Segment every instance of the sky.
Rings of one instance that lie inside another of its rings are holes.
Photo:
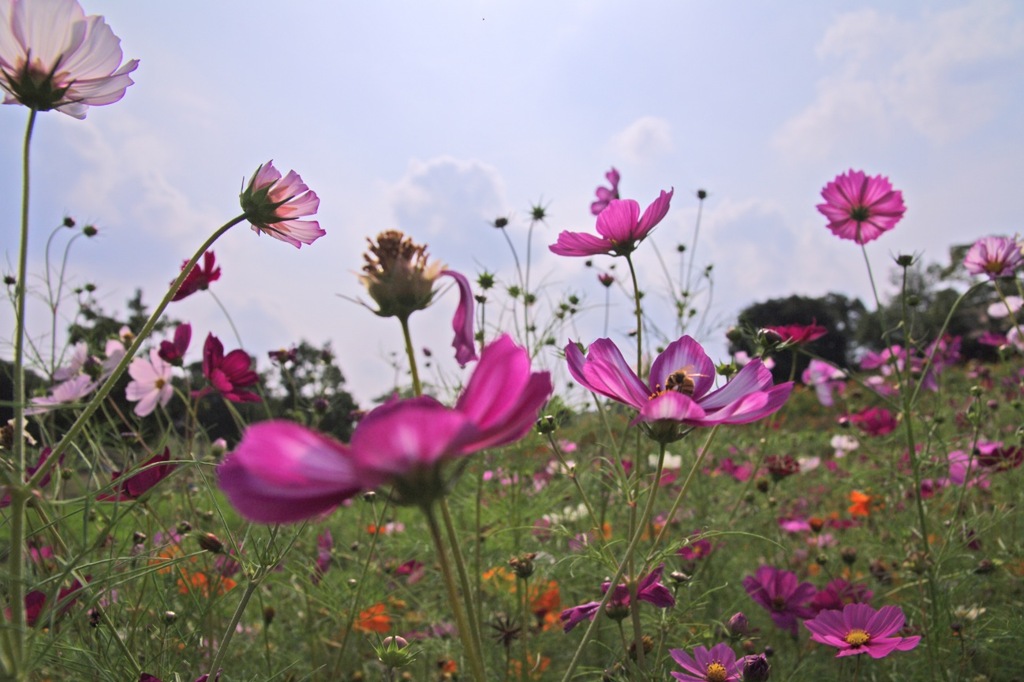
[[[622,174],[620,192],[645,207],[664,189],[675,189],[670,213],[635,256],[653,323],[670,336],[675,332],[665,273],[677,274],[692,254],[697,272],[711,264],[713,285],[702,279],[694,333],[716,361],[725,359],[724,331],[743,307],[768,298],[836,292],[869,300],[871,291],[861,248],[831,235],[816,208],[824,184],[849,168],[887,176],[903,194],[908,210],[901,224],[865,249],[882,288],[896,254],[916,254],[925,262],[948,263],[948,248],[991,234],[1019,233],[1024,194],[1024,4],[1008,0],[785,2],[546,0],[396,0],[388,2],[181,0],[170,4],[129,0],[81,0],[86,13],[103,15],[139,67],[122,102],[92,109],[83,122],[52,111],[39,116],[32,143],[31,266],[38,284],[47,235],[67,214],[100,230],[96,239],[76,241],[67,272],[71,285],[93,282],[104,309],[119,312],[138,286],[153,307],[181,265],[217,227],[239,213],[238,192],[256,167],[272,158],[280,170],[295,169],[322,199],[318,219],[327,236],[300,250],[237,225],[213,247],[224,274],[211,288],[229,313],[244,346],[267,368],[266,352],[305,341],[333,346],[352,393],[363,403],[392,389],[402,341],[398,323],[369,312],[357,277],[368,237],[395,228],[428,245],[432,257],[471,277],[494,272],[502,286],[516,283],[515,258],[494,218],[509,217],[507,234],[539,295],[538,317],[549,321],[551,308],[571,294],[581,298],[579,314],[554,332],[558,345],[607,335],[628,349],[632,328],[625,263],[608,256],[567,260],[546,250],[562,230],[593,231],[593,192],[611,166]],[[13,274],[20,210],[21,152],[27,109],[3,105],[0,111],[0,216],[4,274]],[[453,289],[411,320],[414,345],[432,350],[427,380],[451,386],[462,376],[451,358],[451,318],[457,298]],[[171,305],[170,315],[193,324],[193,360],[207,331],[217,334],[229,348],[238,343],[223,310],[205,293]],[[509,326],[502,295],[493,294],[485,321]],[[619,285],[607,291],[610,321],[605,332],[606,292],[596,279],[615,263]],[[31,329],[39,337],[49,328],[44,309],[33,307]],[[7,307],[0,314],[6,357],[14,318]],[[555,348],[536,359],[565,379]],[[546,206],[547,220],[530,230],[530,206]],[[698,189],[707,190],[694,252]]]

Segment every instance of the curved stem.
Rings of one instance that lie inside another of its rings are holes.
[[[83,429],[88,421],[109,394],[140,348],[152,332],[167,306],[199,259],[212,244],[230,228],[246,219],[245,213],[230,220],[215,231],[184,266],[163,299],[150,316],[121,360],[62,438],[53,448],[51,455],[26,484],[26,488],[38,487],[40,480],[49,473],[69,446]]]
[[[642,369],[642,309],[640,301],[640,293],[637,280],[635,268],[629,253],[624,255],[629,268],[633,290],[636,321],[637,358],[636,369],[637,376],[642,380],[644,375]]]
[[[208,290],[209,293],[223,313],[229,324],[236,338],[236,340],[240,348],[244,348],[244,344],[229,312],[220,300],[212,290]]]

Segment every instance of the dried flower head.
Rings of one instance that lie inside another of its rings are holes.
[[[434,295],[433,284],[445,267],[439,262],[430,263],[426,245],[418,244],[398,230],[389,230],[379,234],[376,241],[368,239],[369,249],[364,255],[365,262],[360,280],[379,307],[377,314],[383,317],[397,317],[404,319],[414,312],[429,307]]]

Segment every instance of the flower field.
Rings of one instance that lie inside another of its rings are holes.
[[[353,315],[385,317],[405,350],[378,402],[358,406],[344,388],[343,366],[365,361],[300,341],[285,349],[246,349],[225,329],[201,330],[175,312],[179,300],[210,298],[231,282],[213,247],[228,230],[252,229],[266,249],[316,249],[329,231],[316,219],[321,197],[294,171],[282,172],[269,160],[247,176],[235,211],[179,268],[151,311],[136,297],[125,314],[105,315],[85,288],[69,294],[64,277],[74,242],[97,232],[69,217],[55,227],[30,224],[30,161],[35,123],[39,115],[85,118],[91,107],[114,105],[127,94],[137,67],[102,17],[87,16],[76,0],[0,0],[0,82],[6,101],[27,111],[20,229],[10,237],[5,283],[16,322],[2,370],[4,421],[0,439],[0,679],[16,681],[469,680],[674,680],[715,682],[813,679],[1005,682],[1024,679],[1024,364],[1020,322],[1024,248],[1019,236],[990,236],[964,248],[948,274],[954,298],[926,325],[914,255],[894,257],[901,294],[886,306],[875,289],[877,338],[850,343],[850,362],[826,358],[819,344],[840,331],[811,315],[729,327],[730,354],[711,358],[687,309],[700,304],[700,276],[684,248],[674,292],[677,320],[661,320],[643,295],[653,285],[633,259],[680,201],[702,206],[706,191],[688,197],[669,186],[645,203],[619,195],[620,171],[611,168],[591,203],[594,229],[562,230],[544,249],[598,266],[596,298],[623,298],[619,338],[579,338],[573,296],[545,310],[544,278],[530,272],[530,249],[512,241],[506,217],[495,220],[514,256],[516,272],[469,274],[450,269],[417,238],[388,228],[369,238],[359,278],[367,300]],[[875,279],[866,245],[897,229],[908,207],[892,179],[852,168],[823,183],[816,215]],[[409,325],[425,316],[452,333],[451,355],[463,373],[437,380]],[[51,332],[30,326],[26,310],[34,296],[50,306]],[[46,272],[30,271],[28,240],[47,241]],[[436,304],[450,283],[459,296],[455,314]],[[968,338],[950,331],[963,310],[972,316]],[[540,205],[531,209],[529,234],[547,218]]]

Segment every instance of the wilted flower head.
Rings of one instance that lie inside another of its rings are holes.
[[[641,217],[638,202],[630,199],[626,200],[612,199],[597,217],[596,226],[597,236],[587,233],[563,231],[559,235],[555,244],[550,245],[549,249],[557,255],[587,257],[600,254],[617,255],[629,255],[637,246],[665,216],[669,210],[673,189],[668,192],[662,191],[658,198],[647,207]]]
[[[240,203],[246,218],[252,225],[252,230],[258,233],[264,233],[301,249],[302,244],[309,244],[326,234],[317,221],[304,221],[297,218],[315,215],[319,206],[319,199],[315,192],[311,191],[294,170],[283,177],[271,160],[257,169],[240,196]]]
[[[138,66],[138,59],[123,63],[119,39],[100,16],[86,16],[76,0],[0,0],[0,87],[5,93],[4,104],[20,103],[36,111],[56,110],[79,119],[84,119],[89,106],[105,105],[119,101],[133,82],[129,76]]]
[[[1005,277],[1011,277],[1024,261],[1024,256],[1021,252],[1021,246],[1012,238],[1000,236],[989,236],[977,240],[969,249],[964,259],[964,265],[969,273],[976,275],[982,274],[994,279]]]
[[[869,177],[862,171],[851,170],[838,176],[823,188],[821,194],[825,202],[816,207],[829,221],[827,227],[838,237],[855,241],[862,245],[879,237],[884,232],[894,228],[906,211],[901,192],[893,188],[888,178],[881,176]]]
[[[668,608],[674,606],[676,601],[672,593],[660,580],[665,565],[659,565],[656,569],[640,580],[636,587],[638,600],[648,602],[659,608]],[[560,615],[564,631],[568,632],[585,619],[594,619],[601,601],[593,601],[563,610]],[[617,621],[624,618],[630,613],[630,591],[627,584],[619,584],[614,589],[613,593],[605,607],[606,614]],[[601,585],[602,593],[607,593],[612,585],[607,581]]]
[[[902,637],[892,636],[901,630],[906,619],[901,609],[895,606],[885,606],[877,610],[866,604],[853,603],[845,606],[842,610],[824,610],[815,618],[803,623],[811,633],[811,640],[838,648],[837,657],[841,657],[866,653],[873,658],[882,658],[896,650],[907,651],[916,647],[920,640],[919,636]]]
[[[412,313],[430,307],[435,295],[434,285],[439,276],[448,276],[455,280],[460,292],[460,300],[452,322],[455,336],[452,344],[456,351],[456,359],[462,367],[476,358],[473,323],[474,301],[468,279],[460,273],[447,269],[439,262],[430,262],[426,246],[417,244],[397,229],[379,233],[376,243],[368,239],[369,249],[364,255],[365,262],[360,280],[378,306],[375,313],[383,317],[396,317],[405,321]]]

